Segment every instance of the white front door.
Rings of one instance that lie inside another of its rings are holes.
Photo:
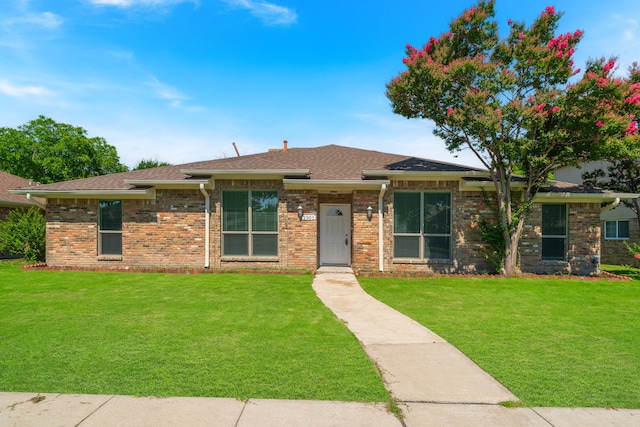
[[[351,257],[351,229],[350,204],[322,204],[320,207],[320,265],[350,265]]]

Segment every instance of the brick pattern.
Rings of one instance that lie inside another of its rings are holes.
[[[635,258],[628,250],[625,243],[632,247],[634,242],[640,244],[640,228],[637,221],[632,218],[629,221],[629,230],[630,240],[608,240],[604,239],[604,231],[603,234],[601,244],[601,262],[604,264],[609,264],[630,265],[636,267],[640,267],[640,260]],[[601,224],[604,228],[604,223],[602,220]]]
[[[384,247],[383,260],[385,271],[401,272],[466,273],[493,272],[493,267],[484,257],[477,224],[482,215],[490,215],[480,192],[459,191],[459,181],[393,181],[384,195],[382,219],[378,213],[378,191],[355,191],[351,194],[322,194],[309,190],[285,190],[281,180],[217,180],[214,189],[210,191],[210,264],[213,268],[313,269],[319,264],[319,206],[323,203],[346,203],[351,205],[352,219],[352,267],[364,271],[374,271],[379,269],[378,223],[383,220]],[[123,256],[104,260],[98,257],[98,200],[64,199],[49,199],[47,212],[47,263],[52,266],[107,268],[202,268],[205,261],[205,200],[199,190],[179,190],[157,189],[155,200],[123,200]],[[452,194],[452,259],[444,261],[393,259],[393,193],[402,190],[431,191],[446,191]],[[279,241],[277,257],[221,257],[221,192],[232,189],[277,190],[279,199],[278,216]],[[541,205],[535,203],[521,243],[521,267],[524,272],[589,274],[598,268],[593,259],[600,254],[601,225],[599,218],[599,204],[569,204],[569,254],[566,262],[542,262],[540,253],[541,243]],[[307,220],[301,221],[296,209],[301,205]],[[366,208],[373,207],[372,220],[367,219]]]

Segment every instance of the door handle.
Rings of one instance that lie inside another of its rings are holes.
[[[348,246],[348,235],[345,235],[345,245]]]

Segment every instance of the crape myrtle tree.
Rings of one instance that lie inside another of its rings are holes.
[[[451,22],[449,31],[431,39],[420,49],[407,45],[404,63],[407,69],[387,84],[387,94],[394,112],[408,118],[429,119],[435,123],[434,133],[443,139],[449,152],[470,149],[489,171],[495,188],[497,228],[502,235],[502,272],[507,275],[517,274],[518,247],[529,208],[540,187],[546,183],[551,172],[559,167],[591,159],[637,157],[639,152],[638,117],[640,110],[639,70],[635,63],[627,77],[614,77],[615,59],[589,60],[584,70],[575,67],[572,57],[583,34],[580,30],[563,34],[555,34],[562,15],[549,5],[530,26],[510,20],[508,36],[500,40],[494,9],[495,1],[479,1],[477,5],[465,11]],[[510,183],[517,172],[523,179],[515,192]]]

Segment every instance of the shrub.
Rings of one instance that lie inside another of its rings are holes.
[[[36,207],[32,207],[26,210],[22,209],[17,209],[10,211],[5,220],[0,222],[0,253],[8,253],[25,259],[30,262],[44,261],[46,247],[45,240],[46,220],[40,209]]]

